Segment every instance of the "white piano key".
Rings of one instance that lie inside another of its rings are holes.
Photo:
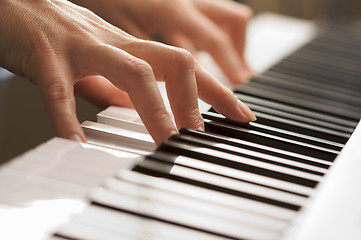
[[[82,123],[83,129],[88,138],[92,139],[93,143],[113,148],[123,149],[125,144],[125,146],[130,147],[136,150],[151,151],[155,149],[156,145],[152,137],[148,134],[137,132],[132,131],[103,124],[87,121]],[[99,142],[96,141],[99,139]]]
[[[256,214],[278,220],[286,222],[293,218],[296,212],[294,211],[252,200],[237,197],[227,194],[191,185],[162,178],[158,178],[138,173],[133,171],[122,170],[117,173],[116,177],[122,180],[131,182],[159,189],[173,193],[179,194],[199,199],[205,201],[209,201],[221,205],[233,208],[238,210]]]
[[[320,159],[315,158],[313,157],[300,154],[280,149],[259,144],[230,137],[212,133],[211,136],[214,137],[214,141],[220,140],[224,140],[231,143],[248,146],[255,148],[264,150],[292,157],[294,157],[298,158],[312,162],[319,163],[330,166],[332,165],[332,162]]]
[[[291,175],[303,178],[314,181],[321,181],[322,177],[317,175],[312,174],[284,167],[275,165],[274,164],[266,163],[243,157],[232,154],[227,153],[211,149],[199,147],[200,148],[196,148],[192,149],[194,152],[202,153],[202,154],[206,153],[207,155],[216,156],[227,160],[245,164],[262,168],[274,171]]]
[[[286,130],[280,129],[275,127],[267,126],[262,124],[254,123],[249,123],[253,126],[257,127],[261,127],[264,129],[282,133],[289,135],[294,136],[301,138],[307,139],[318,142],[342,148],[343,146],[344,148],[344,144],[342,144],[315,137],[314,137],[307,135],[297,133]]]
[[[205,118],[205,122],[214,123],[217,125],[226,127],[232,129],[236,131],[240,131],[247,132],[247,133],[263,137],[270,139],[273,139],[277,141],[287,142],[293,144],[309,148],[323,151],[329,153],[335,154],[335,155],[339,154],[339,151],[326,148],[306,143],[290,139],[283,137],[276,136],[271,134],[261,132],[240,127],[233,126],[219,122],[214,121],[206,119]]]
[[[291,131],[282,129],[275,127],[258,123],[256,122],[249,122],[250,125],[258,128],[267,130],[280,133],[291,136],[297,137],[303,139],[312,140],[312,141],[321,143],[341,148],[344,147],[344,144],[339,143],[320,138]],[[225,119],[227,118],[222,115],[217,113],[210,112],[206,114],[212,116],[213,116],[219,119]],[[303,140],[298,140],[301,141]]]
[[[299,196],[285,192],[264,187],[248,183],[243,182],[225,177],[212,174],[184,167],[178,165],[174,165],[171,170],[171,174],[178,176],[186,177],[186,178],[211,184],[238,191],[257,196],[291,204],[301,206],[307,201],[306,197]]]
[[[346,133],[335,130],[329,129],[331,128],[326,128],[309,123],[303,122],[306,119],[303,119],[300,115],[298,118],[287,113],[285,112],[280,111],[260,106],[255,107],[255,105],[251,104],[247,104],[253,111],[258,116],[262,117],[266,117],[272,120],[289,124],[296,126],[301,127],[307,128],[311,130],[314,130],[334,135],[341,137],[348,138],[352,135]],[[266,110],[263,112],[267,112],[268,113],[258,112],[258,110]],[[293,120],[291,119],[293,118],[297,118],[298,119]],[[255,111],[254,108],[258,108]],[[308,119],[309,121],[309,118],[305,118]],[[266,114],[269,113],[271,114]]]
[[[224,238],[179,226],[135,215],[107,209],[102,207],[91,205],[82,213],[78,215],[69,223],[68,230],[76,231],[77,230],[74,226],[70,226],[74,223],[92,226],[93,229],[100,229],[119,234],[118,239],[123,233],[140,239],[165,239],[163,240],[171,239],[176,240],[193,239],[208,240],[206,239],[215,240],[224,240]]]
[[[194,168],[219,174],[229,177],[252,182],[259,184],[265,185],[266,186],[278,188],[287,191],[309,196],[314,193],[314,189],[285,181],[280,180],[244,171],[215,164],[193,159],[186,157],[181,156],[177,158],[176,163]]]
[[[200,139],[203,143],[216,147],[236,152],[237,153],[245,154],[272,161],[280,163],[283,163],[288,165],[302,168],[310,170],[321,173],[326,173],[327,169],[322,168],[303,163],[282,158],[254,151],[243,148],[237,147],[230,145],[222,143],[219,143],[211,141]],[[193,136],[192,139],[196,139]]]
[[[103,186],[112,191],[120,192],[118,194],[127,194],[136,197],[145,198],[150,200],[154,200],[193,211],[196,213],[199,212],[204,214],[208,214],[214,217],[231,221],[247,226],[248,225],[257,228],[277,231],[281,231],[285,229],[287,225],[287,223],[255,214],[253,214],[212,203],[208,201],[199,200],[191,197],[186,197],[182,195],[171,193],[150,187],[147,187],[128,182],[111,179],[107,179],[103,184]]]
[[[235,94],[242,100],[243,98],[245,102],[248,102],[266,107],[270,107],[270,108],[279,110],[283,112],[290,113],[289,116],[294,116],[298,119],[302,119],[304,121],[314,124],[332,128],[333,129],[347,132],[352,133],[352,129],[356,126],[353,121],[349,121],[335,117],[322,114],[315,111],[311,111],[307,110],[297,107],[290,106],[285,104],[275,102],[239,93]]]
[[[108,111],[116,113],[114,114],[125,115],[131,117],[133,117],[133,119],[140,119],[140,117],[136,110],[134,109],[122,107],[114,106],[110,106],[105,110]]]
[[[217,218],[211,218],[204,215],[195,215],[194,212],[179,208],[172,207],[166,204],[160,204],[159,202],[140,198],[136,198],[125,195],[122,195],[99,188],[92,193],[92,200],[99,204],[105,205],[113,208],[122,209],[136,213],[175,223],[219,234],[236,238],[261,239],[276,239],[280,237],[280,233],[276,232],[257,229],[252,228],[247,226],[247,227],[228,221],[221,220]]]
[[[125,119],[124,117],[125,116],[112,111],[109,111],[105,110],[97,114],[97,122],[100,123],[110,125],[112,126],[130,130],[132,131],[144,133],[149,134],[145,126],[141,123],[140,123]]]
[[[83,223],[79,223],[75,221],[72,221],[71,224],[66,225],[59,230],[58,235],[63,236],[67,239],[82,240],[117,240],[121,239],[128,240],[141,240],[146,238],[141,238],[133,235],[137,235],[137,233],[125,232],[127,233],[122,232],[118,228],[116,232],[110,231],[109,227],[104,229],[105,228],[99,228],[92,225],[88,225]]]

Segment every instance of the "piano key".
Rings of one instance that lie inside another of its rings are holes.
[[[116,127],[126,129],[131,131],[149,134],[146,128],[142,123],[134,122],[130,120],[124,119],[124,115],[121,115],[112,111],[106,110],[103,111],[97,114],[97,122],[103,124],[105,124]]]
[[[342,144],[319,138],[312,136],[307,135],[293,131],[298,129],[294,128],[296,129],[291,128],[291,131],[275,127],[275,126],[263,124],[256,120],[255,122],[245,123],[234,121],[229,119],[219,114],[210,112],[208,113],[202,113],[203,118],[214,121],[223,123],[234,126],[252,130],[269,134],[276,136],[282,137],[293,140],[306,143],[328,149],[332,149],[338,151],[339,151],[343,148],[344,144]]]
[[[128,118],[125,118],[121,117],[124,119],[135,122],[142,123],[142,122],[140,119],[140,117],[135,109],[128,108],[124,107],[113,106],[109,106],[106,110],[107,111],[112,112],[115,114],[119,115],[128,116]]]
[[[267,131],[263,130],[262,131],[256,127],[252,127],[256,130],[246,128],[241,126],[236,126],[236,124],[228,124],[212,120],[205,118],[204,121],[206,126],[212,125],[214,124],[225,127],[226,128],[232,129],[235,131],[241,132],[245,134],[252,135],[254,135],[276,140],[291,144],[295,146],[299,146],[304,147],[311,150],[316,150],[327,153],[331,153],[337,155],[341,149],[335,150],[331,149],[331,147],[328,148],[319,146],[301,141],[295,140],[290,137],[286,136],[285,137],[281,136],[277,136],[282,134],[280,134],[268,133]],[[241,125],[241,122],[237,124]]]
[[[207,131],[223,135],[234,138],[243,139],[268,146],[285,150],[313,157],[316,157],[323,160],[333,161],[339,152],[333,150],[325,149],[307,144],[302,143],[274,136],[257,132],[256,131],[248,130],[219,123],[205,119],[205,124]]]
[[[225,219],[228,221],[232,221],[241,225],[248,226],[255,228],[277,231],[283,231],[287,225],[285,222],[282,222],[252,213],[249,213],[213,203],[206,200],[200,200],[187,196],[177,194],[151,187],[112,179],[108,179],[102,184],[105,188],[111,191],[116,192],[122,195],[124,194],[136,197],[144,198],[153,201],[158,201],[165,204],[192,211],[195,213],[205,214],[215,218]]]
[[[47,239],[49,240],[74,240],[74,238],[64,237],[54,236],[52,236]]]
[[[184,128],[179,131],[183,135],[193,136],[195,137],[212,141],[219,143],[224,143],[228,145],[234,146],[245,149],[278,157],[285,159],[291,160],[322,168],[328,169],[331,164],[329,161],[322,160],[304,155],[291,152],[255,143],[244,140],[229,137],[212,133],[210,133],[189,129],[184,129]]]
[[[167,141],[162,144],[158,150],[158,152],[163,151],[174,155],[174,158],[166,159],[170,164],[178,159],[177,155],[181,155],[200,160],[241,170],[274,178],[276,179],[288,181],[293,183],[309,187],[315,187],[320,180],[321,176],[304,172],[283,166],[277,166],[279,165],[264,162],[219,151],[207,148],[203,148],[174,142]],[[153,154],[152,156],[157,156]]]
[[[75,221],[70,222],[72,223],[63,227],[59,232],[55,234],[56,237],[60,237],[61,239],[74,240],[91,240],[95,239],[104,240],[114,240],[121,239],[130,240],[134,240],[147,239],[144,237],[136,237],[131,235],[136,235],[136,233],[123,233],[118,230],[115,232],[110,230],[109,227],[104,229],[102,228],[97,228],[92,225],[88,225],[83,223],[79,223]]]
[[[236,92],[236,96],[241,100],[248,104],[255,104],[277,110],[288,114],[287,116],[293,119],[302,121],[332,129],[340,131],[347,133],[352,133],[357,124],[355,121],[350,121],[326,114],[324,113],[322,114],[318,112],[306,110],[301,108],[277,102],[267,99],[265,99],[261,96],[253,96],[245,94],[237,93]]]
[[[208,201],[218,205],[225,206],[236,210],[253,214],[269,219],[281,225],[287,224],[295,216],[295,212],[282,208],[246,199],[241,198],[200,187],[168,179],[155,177],[128,170],[121,170],[116,174],[116,178],[121,179],[119,180],[135,183],[141,185],[147,186],[165,191],[198,199],[201,201]]]
[[[207,217],[203,215],[194,214],[192,211],[188,211],[184,209],[175,208],[158,202],[141,198],[135,198],[130,196],[118,194],[104,189],[96,189],[92,195],[92,203],[97,206],[106,207],[113,210],[130,212],[145,217],[171,223],[181,226],[183,226],[224,237],[229,237],[235,239],[275,239],[279,238],[281,234],[275,231],[268,231],[264,229],[255,229],[248,226],[247,227],[222,219]]]
[[[236,92],[243,93],[255,96],[262,96],[263,98],[273,100],[282,103],[286,103],[293,106],[300,107],[306,109],[328,114],[342,119],[354,121],[358,121],[360,118],[361,107],[357,107],[351,106],[334,101],[330,101],[325,99],[311,97],[307,95],[279,89],[251,82],[248,84],[242,86],[236,90]]]
[[[361,73],[355,64],[348,64],[343,62],[337,61],[333,61],[328,59],[325,62],[325,58],[313,56],[313,61],[306,60],[309,59],[310,55],[304,52],[303,53],[294,55],[294,56],[287,58],[286,62],[291,62],[295,64],[299,64],[310,66],[316,66],[319,68],[331,71],[332,72],[336,71],[336,72],[340,73],[345,74],[345,76],[351,75],[352,76],[357,76],[361,74]],[[344,89],[348,89],[348,87],[349,86],[342,86],[343,81],[338,81],[337,87],[338,86],[339,86]],[[338,91],[335,88],[336,92]],[[329,86],[327,87],[331,87],[333,86]]]
[[[350,87],[346,85],[341,81],[330,84],[326,80],[322,82],[318,81],[316,82],[306,78],[302,78],[295,76],[279,72],[273,71],[268,71],[262,75],[268,78],[277,79],[281,81],[287,82],[291,82],[296,83],[302,86],[306,85],[307,86],[312,87],[316,89],[326,89],[331,92],[348,95],[350,96],[357,97],[359,96],[359,91]]]
[[[290,210],[298,211],[302,206],[290,203],[256,195],[241,191],[234,188],[235,186],[227,184],[228,185],[219,185],[217,177],[214,175],[208,174],[208,175],[204,172],[194,170],[181,166],[167,165],[163,162],[159,162],[159,160],[150,158],[148,157],[146,161],[141,162],[133,169],[136,171],[153,176],[162,177],[205,188],[216,191],[255,201],[283,208]],[[212,180],[216,183],[210,182]],[[225,181],[225,178],[221,179]],[[159,157],[159,154],[156,156]],[[202,177],[206,177],[205,179]]]
[[[300,78],[304,78],[315,82],[321,82],[327,84],[327,83],[329,79],[328,77],[315,76],[314,74],[306,73],[301,71],[297,71],[293,69],[292,70],[288,70],[285,68],[279,68],[273,67],[268,71],[273,72],[280,73]],[[351,90],[361,91],[361,87],[359,86],[360,85],[347,83],[339,84],[344,81],[339,80],[338,78],[339,82],[337,82],[337,79],[331,80],[330,78],[330,83],[332,80],[332,84],[339,87],[344,88]]]
[[[338,49],[338,44],[334,44],[329,41],[330,40],[322,39],[318,39],[318,41],[313,42],[313,43],[306,46],[302,49],[302,52],[309,52],[316,56],[323,57],[326,63],[327,62],[328,62],[330,57],[332,59],[336,59],[341,63],[341,67],[345,65],[343,63],[347,64],[351,66],[355,66],[357,65],[357,61],[360,61],[361,57],[355,50],[351,51],[349,51],[353,48],[350,46],[346,46],[339,48]],[[350,68],[350,72],[356,71],[357,73],[357,70],[351,69]],[[333,51],[331,55],[329,51]]]
[[[222,176],[224,177],[238,180],[242,182],[251,184],[258,186],[265,187],[290,193],[305,197],[309,196],[313,193],[314,189],[307,187],[276,179],[236,169],[228,167],[221,166],[217,164],[206,162],[204,161],[182,156],[176,158],[174,163],[182,166]]]
[[[255,122],[266,125],[272,126],[283,129],[292,131],[321,139],[326,139],[329,141],[342,144],[343,145],[346,143],[349,137],[349,134],[342,133],[337,131],[327,129],[317,126],[306,123],[301,122],[277,116],[277,112],[274,112],[276,115],[265,113],[254,109],[256,108],[260,110],[264,110],[264,107],[257,107],[253,108],[255,105],[249,105],[253,110],[258,119]],[[268,112],[273,112],[270,108]]]
[[[280,162],[280,166],[284,166],[289,167],[293,166],[293,169],[303,171],[317,175],[322,176],[327,170],[323,168],[291,160],[284,158],[277,157],[272,155],[262,153],[257,151],[249,150],[245,148],[236,147],[228,144],[211,141],[196,137],[193,137],[181,134],[182,135],[176,135],[172,136],[169,140],[173,142],[178,142],[188,144],[199,147],[205,148],[209,148],[215,150],[233,154],[257,160],[264,162],[276,164]]]
[[[151,152],[155,149],[156,145],[150,135],[144,133],[136,132],[107,125],[88,121],[84,121],[81,125],[87,137],[88,143],[126,151],[134,152],[137,153],[140,149],[141,153],[149,154]]]
[[[258,83],[267,85],[274,86],[281,89],[286,89],[300,93],[306,94],[308,95],[331,100],[344,103],[350,105],[357,106],[361,105],[361,99],[359,95],[354,96],[350,95],[350,91],[347,93],[341,93],[337,91],[331,91],[327,89],[328,84],[319,85],[321,88],[315,88],[315,86],[310,86],[307,84],[302,84],[291,81],[288,78],[284,79],[276,78],[266,75],[259,75],[251,81]],[[337,88],[342,89],[343,88]]]
[[[273,68],[272,67],[272,71],[278,71],[279,68],[283,72],[292,75],[295,73],[299,73],[295,75],[301,75],[308,79],[311,79],[315,77],[320,78],[326,79],[332,84],[335,82],[340,82],[341,78],[345,86],[346,85],[355,87],[355,90],[359,88],[357,76],[353,76],[350,74],[340,73],[335,70],[333,71],[329,69],[324,69],[317,66],[311,66],[303,64],[301,69],[300,64],[294,63],[291,61],[285,60]],[[339,62],[340,65],[347,64],[344,62]]]
[[[65,235],[67,232],[69,236],[73,232],[79,232],[78,226],[83,229],[85,225],[91,227],[90,232],[95,230],[97,231],[114,232],[116,239],[124,239],[124,237],[132,237],[136,239],[171,239],[175,240],[192,239],[200,239],[207,240],[205,239],[219,240],[226,239],[224,238],[194,230],[147,218],[119,211],[113,211],[106,208],[91,205],[84,212],[77,216],[61,231]],[[87,231],[81,234],[89,235],[89,231]],[[104,239],[104,236],[100,235],[100,238],[95,239]],[[94,239],[91,234],[91,239]]]

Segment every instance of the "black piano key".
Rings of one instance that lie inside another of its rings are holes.
[[[335,82],[341,82],[345,85],[352,86],[358,88],[360,87],[359,76],[355,76],[350,74],[345,74],[340,72],[334,71],[327,69],[321,68],[317,66],[312,66],[304,64],[293,63],[292,61],[285,60],[277,65],[272,68],[271,67],[272,71],[280,71],[289,73],[291,75],[300,75],[305,76],[306,79],[310,79],[314,78],[327,80],[331,85]],[[346,63],[340,62],[340,66],[341,65]]]
[[[327,139],[331,141],[340,143],[345,144],[349,138],[350,138],[351,134],[344,132],[325,127],[325,122],[321,122],[307,118],[292,114],[284,112],[274,109],[256,104],[251,103],[244,101],[252,110],[257,117],[257,119],[260,118],[259,122],[269,122],[266,120],[273,120],[277,122],[275,125],[281,124],[289,125],[293,127],[304,129],[305,133],[311,132],[315,136],[322,139]],[[213,108],[210,112],[217,112]],[[332,125],[327,127],[333,127]],[[287,129],[284,125],[285,129]],[[350,131],[352,130],[350,127]]]
[[[226,118],[221,115],[213,113],[202,113],[203,118],[214,121],[227,124],[229,125],[243,128],[257,131],[289,139],[321,147],[326,149],[330,149],[338,151],[342,149],[344,145],[339,143],[331,142],[327,140],[318,138],[311,136],[305,135],[304,133],[294,132],[293,129],[287,130],[275,127],[275,126],[263,124],[258,121],[248,123],[244,123],[231,120]]]
[[[323,113],[327,113],[336,116],[340,118],[348,119],[352,121],[358,121],[361,116],[361,106],[353,106],[349,105],[339,102],[323,98],[312,96],[305,94],[283,89],[276,87],[257,83],[252,81],[246,85],[240,87],[237,91],[242,92],[254,94],[261,95],[265,98],[281,102],[311,110],[317,111]]]
[[[84,239],[75,238],[66,236],[62,234],[58,233],[57,233],[53,235],[55,236],[54,237],[58,238],[56,239],[72,240],[82,240]]]
[[[287,151],[262,145],[244,140],[240,140],[235,138],[230,138],[223,135],[216,134],[199,131],[191,129],[186,129],[184,128],[180,130],[181,135],[193,136],[198,138],[225,144],[245,149],[282,158],[289,160],[298,162],[322,168],[327,169],[329,168],[331,163],[327,161],[321,160],[303,155],[294,153]]]
[[[209,154],[210,150],[206,152],[197,151],[197,149],[191,146],[184,144],[167,141],[160,146],[157,151],[167,152],[167,153],[185,156],[196,159],[209,162],[220,165],[225,166],[236,169],[277,179],[285,181],[290,182],[304,186],[313,188],[317,185],[317,181],[289,174],[290,173],[281,172],[269,169],[267,166],[261,167],[257,166],[257,161],[249,158],[239,158],[239,162],[233,159],[225,158],[220,155],[223,153],[219,152],[216,156]],[[276,166],[280,166],[282,164],[276,163],[271,163]],[[267,164],[265,159],[261,159],[263,160],[258,162],[263,162]],[[292,169],[292,167],[288,166],[281,166],[287,168]]]
[[[262,144],[268,146],[285,150],[305,155],[317,158],[324,160],[333,161],[338,154],[337,152],[327,151],[322,150],[308,146],[293,143],[284,139],[282,139],[270,135],[266,136],[262,134],[255,133],[255,131],[251,132],[243,129],[230,126],[206,120],[205,119],[205,124],[207,131],[235,138],[242,139],[253,142]]]
[[[278,67],[273,67],[267,72],[272,73],[281,74],[291,76],[297,78],[303,79],[307,79],[308,81],[312,81],[317,83],[328,84],[336,86],[341,88],[340,91],[343,89],[350,91],[360,91],[361,87],[356,83],[352,83],[352,84],[348,83],[346,84],[341,80],[343,79],[339,79],[339,81],[334,80],[330,80],[326,77],[321,77],[300,71],[293,71],[286,68]]]
[[[304,123],[298,121],[292,120],[266,113],[253,110],[254,114],[257,116],[257,120],[255,122],[262,124],[279,128],[295,132],[317,138],[322,139],[336,143],[342,144],[342,145],[346,144],[347,140],[349,139],[349,135],[344,134],[340,134],[339,132],[327,130],[328,129],[321,129],[321,127],[316,126]]]
[[[272,79],[277,79],[272,81],[286,82],[290,82],[302,86],[306,86],[311,88],[318,89],[327,90],[327,91],[354,97],[359,97],[359,91],[358,91],[353,88],[346,85],[341,81],[330,84],[327,80],[327,79],[323,82],[318,81],[318,82],[309,79],[296,77],[291,75],[278,72],[270,71],[268,71],[262,75],[263,78]]]
[[[287,119],[293,120],[313,126],[324,132],[329,133],[346,138],[349,138],[356,127],[357,123],[356,122],[346,121],[342,119],[332,117],[328,115],[322,114],[315,112],[309,111],[299,108],[297,108],[283,104],[257,97],[237,93],[236,96],[253,109],[259,112],[265,113],[273,115]],[[217,112],[211,109],[210,111]]]
[[[298,211],[301,207],[301,206],[262,197],[242,192],[236,191],[232,189],[210,184],[204,181],[198,181],[183,177],[171,174],[171,172],[173,165],[170,164],[165,166],[164,162],[160,162],[156,158],[160,158],[162,157],[158,153],[155,159],[152,157],[148,157],[146,161],[140,162],[134,169],[134,171],[153,176],[157,177],[161,177],[196,186],[216,191],[236,196],[248,199],[265,203],[284,208],[291,210]],[[168,159],[169,157],[167,154],[164,158]]]
[[[340,61],[340,63],[344,62],[350,64],[351,66],[360,61],[361,59],[360,55],[354,51],[351,51],[353,50],[342,47],[341,47],[335,44],[331,44],[330,42],[323,40],[322,42],[318,42],[316,41],[311,44],[308,45],[303,48],[302,51],[309,51],[317,55],[318,54],[325,57],[325,61],[327,62],[327,56],[332,56],[337,57]]]
[[[290,162],[286,159],[280,158],[275,158],[271,155],[267,155],[263,156],[261,153],[253,151],[242,151],[242,149],[237,149],[229,145],[224,144],[221,146],[215,142],[185,135],[175,135],[168,139],[169,141],[177,143],[182,143],[197,147],[208,148],[219,151],[236,155],[263,162],[268,163],[274,164],[280,166],[290,168],[296,170],[321,176],[323,176],[325,172],[324,169],[319,169],[307,167],[302,164],[297,164]]]
[[[301,108],[307,110],[325,114],[348,121],[355,122],[359,120],[361,114],[361,110],[357,108],[353,108],[345,106],[341,107],[333,107],[332,103],[325,100],[319,102],[311,100],[306,100],[302,97],[306,96],[299,96],[295,97],[296,93],[291,93],[281,94],[277,92],[273,92],[274,89],[270,89],[270,87],[263,86],[259,84],[254,84],[253,85],[251,81],[248,85],[244,85],[237,89],[236,92],[239,93],[274,101],[280,103],[295,107]]]
[[[310,86],[293,82],[288,79],[283,79],[270,77],[265,75],[261,75],[253,79],[252,81],[258,83],[272,86],[276,88],[289,90],[316,97],[326,99],[343,103],[348,105],[352,105],[357,107],[361,105],[361,98],[359,95],[355,96],[349,94],[339,93],[336,91],[329,91],[326,84],[320,88],[315,88],[314,86]]]
[[[329,70],[331,72],[335,72],[333,71],[340,73],[345,74],[345,76],[351,75],[352,76],[357,76],[361,75],[361,71],[356,66],[356,65],[342,63],[339,61],[334,61],[320,57],[316,57],[312,58],[312,61],[309,61],[310,54],[304,53],[306,52],[301,52],[301,53],[291,56],[284,60],[284,61],[291,62],[296,64],[310,66],[314,66],[325,70]],[[340,84],[342,84],[342,81],[339,81]]]
[[[350,80],[346,83],[340,84],[344,81],[343,80],[342,78],[338,79],[330,79],[330,78],[326,76],[322,76],[322,74],[314,74],[309,72],[305,72],[300,70],[296,70],[292,68],[288,67],[275,66],[275,67],[270,68],[269,71],[272,72],[280,73],[296,77],[301,78],[307,79],[316,82],[320,82],[325,83],[329,82],[329,83],[337,85],[343,88],[350,89],[352,89],[356,91],[360,91],[361,90],[361,86],[356,82],[355,83],[355,79]],[[346,79],[345,75],[343,78]]]

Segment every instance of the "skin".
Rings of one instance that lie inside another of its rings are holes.
[[[87,7],[107,21],[118,27],[139,38],[151,40],[153,36],[171,45],[184,48],[193,53],[198,49],[209,52],[225,73],[233,84],[238,84],[245,83],[252,77],[253,73],[245,60],[244,55],[246,28],[248,22],[252,15],[252,11],[247,6],[228,0],[105,0],[101,1],[93,0],[73,0],[74,3]]]
[[[173,47],[161,43],[137,38],[108,23],[90,11],[64,0],[34,0],[30,1],[14,0],[0,0],[0,31],[5,34],[0,35],[0,66],[28,79],[39,86],[48,113],[53,126],[58,136],[79,141],[85,141],[85,136],[77,119],[75,110],[74,89],[87,99],[102,107],[113,105],[134,107],[137,111],[154,140],[159,144],[182,127],[203,129],[203,120],[198,109],[198,96],[216,108],[219,112],[232,119],[247,122],[255,119],[251,110],[237,99],[234,94],[200,67],[189,52],[181,48]],[[164,106],[156,81],[165,81],[168,95],[175,118],[176,126],[172,122]]]

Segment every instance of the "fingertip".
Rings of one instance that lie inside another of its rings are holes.
[[[168,140],[171,136],[179,134],[179,133],[176,129],[172,129],[172,130],[166,132],[162,132],[156,135],[153,135],[153,138],[155,142],[158,146],[162,144],[164,141]]]
[[[249,107],[245,104],[242,101],[238,100],[238,106],[241,116],[241,121],[248,122],[256,121],[257,119],[255,115]]]
[[[69,140],[72,140],[76,142],[83,143],[81,142],[86,142],[85,137],[80,136],[82,135],[76,134],[72,134],[71,136],[70,134]]]

